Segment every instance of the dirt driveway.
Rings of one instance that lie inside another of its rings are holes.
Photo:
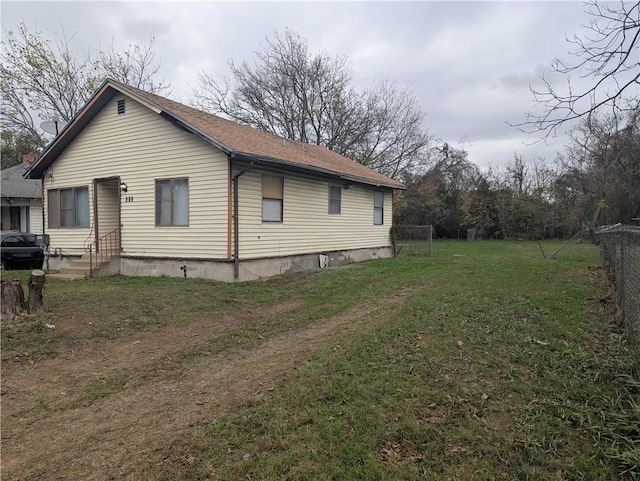
[[[285,376],[315,356],[319,349],[336,342],[347,333],[380,322],[380,308],[402,299],[404,295],[399,293],[391,298],[379,299],[375,304],[359,305],[333,317],[265,339],[261,339],[251,348],[231,348],[218,353],[210,352],[216,338],[239,330],[252,321],[286,315],[297,307],[293,302],[195,322],[183,327],[168,326],[127,339],[89,342],[63,356],[32,364],[4,362],[2,368],[2,480],[66,479],[78,480],[135,479],[135,467],[148,461],[154,449],[178,436],[185,429],[199,423],[211,422],[227,414],[257,402],[267,393],[276,389]],[[57,329],[73,329],[60,324]]]

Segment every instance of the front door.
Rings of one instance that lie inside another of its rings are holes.
[[[101,244],[105,243],[100,240],[109,237],[109,242],[113,245],[114,241],[117,245],[117,252],[121,252],[121,243],[119,230],[121,222],[121,190],[120,186],[121,182],[119,177],[110,177],[112,178],[98,179],[94,179],[94,222],[95,240],[99,251]]]
[[[15,231],[21,231],[21,211],[20,213],[21,208],[17,206],[10,206],[10,230]]]

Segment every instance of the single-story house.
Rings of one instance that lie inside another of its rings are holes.
[[[25,179],[23,176],[31,165],[35,157],[33,154],[24,154],[23,163],[0,171],[1,177],[0,191],[1,211],[1,231],[27,232],[35,234],[43,234],[43,226],[42,184],[40,180]]]
[[[213,115],[115,81],[107,80],[29,168],[26,177],[43,180],[46,235],[50,236],[49,269],[57,270],[89,259],[91,275],[99,264],[102,274],[187,276],[227,281],[251,279],[369,259],[391,256],[392,191],[403,188],[401,183],[320,146],[289,140]]]

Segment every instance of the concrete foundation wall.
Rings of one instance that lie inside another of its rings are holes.
[[[104,263],[95,271],[94,276],[97,277],[102,277],[113,276],[121,274],[121,259],[117,258],[114,258]]]
[[[246,281],[292,273],[318,270],[322,268],[338,266],[366,260],[391,257],[393,253],[390,247],[349,250],[245,260],[239,262],[239,278],[234,278],[234,261],[179,258],[160,258],[125,256],[107,262],[94,272],[94,276],[109,276],[121,274],[127,276],[177,277],[198,278],[227,282]],[[80,260],[82,256],[60,255],[48,255],[43,268],[54,271],[72,267],[72,260]]]
[[[187,278],[200,278],[228,282],[252,280],[290,273],[319,270],[321,266],[330,267],[379,258],[387,258],[392,256],[392,250],[389,246],[380,248],[361,249],[289,256],[246,260],[241,261],[239,267],[239,277],[234,279],[234,265],[233,261],[218,260],[168,259],[124,256],[120,258],[120,274],[130,276],[154,276],[185,277],[185,271]]]
[[[63,268],[70,268],[73,260],[77,260],[81,259],[81,255],[56,255],[53,254],[49,255],[45,255],[44,267],[46,270],[57,271]]]

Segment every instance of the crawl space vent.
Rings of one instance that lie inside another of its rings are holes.
[[[124,114],[125,112],[125,100],[123,99],[121,99],[117,101],[117,114],[120,115]]]

